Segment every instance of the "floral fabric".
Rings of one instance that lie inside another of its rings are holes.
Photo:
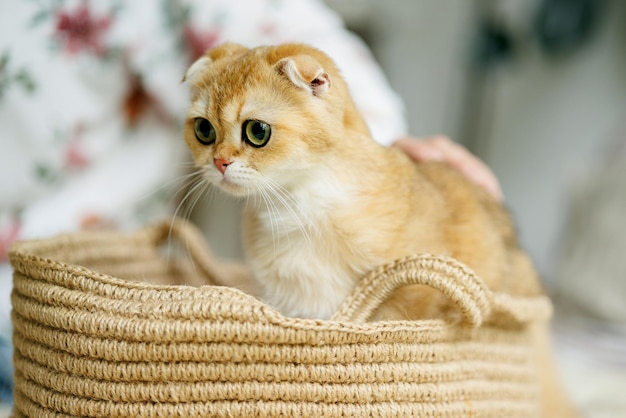
[[[208,48],[225,41],[233,41],[249,46],[295,41],[310,43],[328,52],[341,68],[376,138],[384,143],[404,133],[405,127],[400,103],[362,43],[343,28],[341,20],[318,0],[179,0],[139,1],[104,0],[96,1],[54,0],[44,1],[1,1],[0,11],[0,329],[7,329],[9,321],[10,268],[7,263],[7,250],[15,239],[28,239],[105,224],[121,227],[134,227],[171,213],[177,178],[181,176],[187,156],[181,136],[183,119],[187,105],[187,88],[179,83],[188,65]]]

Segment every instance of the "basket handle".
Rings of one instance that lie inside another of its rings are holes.
[[[423,254],[407,257],[377,268],[363,278],[333,316],[332,320],[365,323],[374,312],[391,294],[394,290],[407,285],[424,285],[429,286],[440,291],[459,308],[462,315],[464,324],[473,327],[478,327],[489,315],[491,310],[493,295],[484,282],[470,268],[450,257],[437,255]]]
[[[173,239],[184,247],[195,265],[209,282],[207,284],[221,285],[238,288],[255,296],[259,292],[254,285],[251,274],[247,268],[241,263],[219,260],[214,255],[200,230],[191,222],[178,218],[174,218],[170,221],[164,221],[155,225],[151,231],[153,242],[157,245],[161,245]]]

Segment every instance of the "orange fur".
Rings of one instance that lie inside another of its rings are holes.
[[[193,98],[185,133],[185,138],[197,164],[204,169],[209,180],[232,194],[251,197],[244,219],[247,258],[264,291],[262,297],[288,315],[327,318],[332,314],[360,277],[376,266],[414,253],[443,253],[455,257],[475,270],[492,289],[527,295],[540,293],[539,282],[530,263],[518,247],[509,218],[504,209],[479,188],[452,169],[440,164],[416,164],[400,151],[379,145],[373,141],[335,65],[325,54],[308,46],[295,44],[249,49],[231,43],[209,51],[186,76],[192,86]],[[376,319],[438,317],[450,309],[443,298],[424,287],[414,286],[397,291],[378,312]],[[255,148],[242,141],[242,124],[247,120],[261,120],[271,126],[272,136],[265,147]],[[208,119],[215,128],[217,139],[213,145],[202,145],[195,137],[194,120],[199,117]],[[232,162],[223,175],[215,168],[214,159]]]

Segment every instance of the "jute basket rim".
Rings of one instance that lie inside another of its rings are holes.
[[[81,279],[67,285],[91,293],[106,292],[116,288],[125,289],[128,300],[146,300],[155,299],[177,301],[228,299],[230,305],[243,307],[244,316],[238,319],[247,319],[303,329],[332,329],[352,332],[379,333],[385,330],[419,331],[422,327],[443,326],[443,320],[396,321],[367,322],[368,317],[395,288],[409,284],[425,284],[436,288],[456,302],[463,315],[463,327],[476,328],[495,317],[502,319],[512,327],[524,326],[530,323],[547,321],[552,313],[552,304],[547,296],[523,298],[489,290],[482,279],[464,264],[450,257],[430,254],[417,254],[377,267],[362,279],[332,318],[325,320],[287,317],[257,298],[235,288],[209,284],[201,286],[182,284],[158,284],[147,281],[126,280],[66,261],[62,261],[54,255],[73,249],[87,248],[120,239],[140,245],[164,246],[171,238],[183,244],[192,260],[206,276],[209,283],[214,269],[212,253],[199,231],[190,222],[175,220],[156,223],[135,231],[103,230],[60,235],[56,237],[14,242],[8,255],[15,271],[43,281],[68,281],[72,277]],[[192,308],[194,318],[201,319],[207,306],[198,303]]]

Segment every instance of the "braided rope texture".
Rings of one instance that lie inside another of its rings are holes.
[[[14,271],[13,309],[15,380],[14,417],[86,417],[410,417],[538,417],[538,371],[531,347],[531,324],[548,321],[551,305],[546,298],[522,299],[490,292],[471,270],[452,259],[428,255],[413,256],[378,268],[365,277],[331,320],[289,319],[259,300],[237,289],[212,285],[211,270],[217,266],[195,227],[178,220],[171,228],[169,223],[150,226],[136,232],[94,231],[16,243],[9,254]],[[366,322],[368,316],[395,287],[412,283],[425,284],[439,289],[458,305],[465,321],[457,325],[438,320]],[[163,249],[173,236],[188,255],[165,255]]]

